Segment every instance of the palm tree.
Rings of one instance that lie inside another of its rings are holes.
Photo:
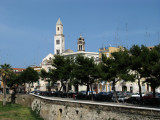
[[[11,66],[8,64],[3,64],[5,65],[0,65],[0,74],[2,78],[3,86],[3,106],[7,105],[6,104],[6,83],[8,79],[9,81],[12,71],[13,73]]]

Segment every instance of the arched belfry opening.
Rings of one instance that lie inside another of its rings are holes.
[[[76,51],[85,51],[85,43],[84,39],[80,34],[80,37],[78,39],[77,46],[78,50]]]

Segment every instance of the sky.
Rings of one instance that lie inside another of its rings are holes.
[[[152,46],[156,45],[160,43],[160,0],[0,0],[0,65],[5,63],[9,64],[13,67],[21,68],[25,68],[31,65],[35,65],[39,66],[43,58],[47,56],[50,53],[54,54],[54,36],[56,32],[56,22],[60,16],[63,26],[63,32],[65,36],[65,49],[71,49],[76,52],[77,50],[77,40],[81,34],[84,37],[86,45],[85,44],[86,51],[91,52],[98,52],[99,48],[111,46],[116,47],[121,45],[129,49],[132,45],[136,44],[141,45]]]

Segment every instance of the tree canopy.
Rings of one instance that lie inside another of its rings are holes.
[[[29,67],[27,68],[20,74],[20,78],[22,83],[31,83],[35,82],[39,80],[39,77],[38,72],[33,69],[34,68]]]
[[[153,91],[153,98],[155,98],[155,89],[160,86],[160,45],[158,45],[156,46],[148,52],[148,53],[145,58],[147,62],[146,61],[144,67],[143,65],[144,70],[144,74],[146,79],[145,82],[146,82],[152,87]]]
[[[61,81],[62,87],[61,85],[60,91],[64,85],[65,82],[68,82],[68,80],[72,79],[72,73],[71,75],[72,71],[73,67],[72,68],[73,59],[69,57],[65,58],[63,57],[65,56],[55,55],[54,57],[52,66],[55,68],[51,70],[52,75],[51,73],[50,77],[52,81]]]
[[[0,74],[2,78],[3,86],[3,105],[6,105],[6,88],[7,80],[8,82],[11,78],[11,75],[13,72],[10,64],[3,64],[5,65],[0,65]]]
[[[104,55],[102,55],[102,80],[110,82],[112,82],[112,88],[114,92],[115,97],[116,95],[116,91],[115,86],[117,82],[121,80],[128,81],[134,81],[133,76],[134,75],[128,74],[130,71],[129,67],[130,65],[130,58],[127,50],[121,50],[117,52],[113,52],[111,55],[113,56],[108,58]]]

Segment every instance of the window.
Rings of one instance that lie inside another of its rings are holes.
[[[56,40],[56,43],[57,45],[60,44],[60,40]]]
[[[40,85],[40,81],[38,79],[37,84],[39,87]]]
[[[145,92],[145,84],[143,82],[142,87],[142,92]]]
[[[105,91],[105,85],[102,86],[102,91]]]
[[[57,27],[57,31],[59,31],[59,27]]]
[[[79,45],[79,49],[81,52],[82,48],[82,45]]]
[[[48,67],[48,72],[51,72],[51,67]]]
[[[48,86],[50,86],[50,81],[48,81]]]
[[[60,50],[56,50],[56,53],[59,54],[60,54]]]

